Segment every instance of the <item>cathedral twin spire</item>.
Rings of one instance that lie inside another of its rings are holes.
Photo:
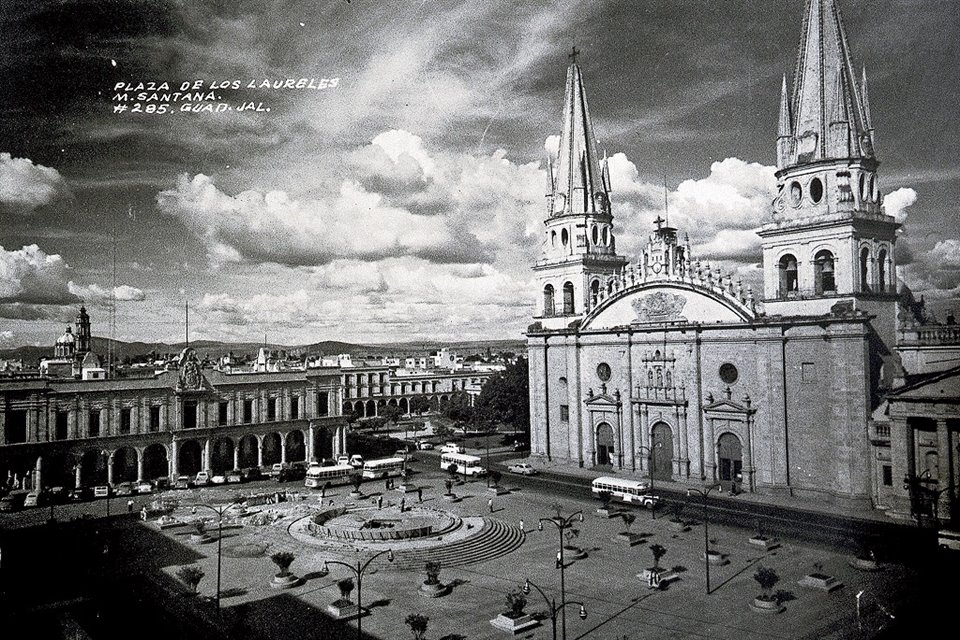
[[[579,52],[574,48],[567,74],[563,115],[563,122],[556,167],[551,166],[548,177],[548,196],[551,200],[551,215],[580,214],[609,214],[609,201],[610,183],[605,157],[602,162],[598,154],[580,68],[575,59]]]
[[[858,86],[841,14],[836,0],[807,0],[792,97],[788,96],[786,76],[782,83],[778,138],[778,168],[782,170],[788,167],[822,160],[851,158],[874,159],[873,127],[870,119],[865,68]]]

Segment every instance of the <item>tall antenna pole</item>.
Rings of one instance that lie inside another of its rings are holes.
[[[665,217],[665,222],[667,227],[669,227],[669,211],[668,192],[666,174],[664,171],[663,179],[664,195],[665,205],[664,203]]]
[[[189,302],[185,300],[185,347],[189,347]]]
[[[107,364],[107,375],[112,377],[113,373],[116,326],[116,285],[117,263],[117,223],[115,212],[112,217],[112,279],[110,297],[110,308],[109,312],[110,334],[108,345]]]

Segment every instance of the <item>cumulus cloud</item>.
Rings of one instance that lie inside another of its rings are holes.
[[[898,223],[902,223],[906,220],[908,213],[907,209],[917,201],[918,195],[914,189],[910,188],[900,188],[883,197],[884,209],[886,214],[894,217]]]
[[[78,285],[71,281],[68,284],[68,288],[71,293],[87,302],[97,302],[109,300],[111,296],[110,288],[104,288],[96,284],[86,285]],[[133,301],[140,302],[146,300],[146,294],[140,289],[127,285],[121,285],[113,288],[114,297],[118,301]]]
[[[0,331],[0,344],[5,344],[12,343],[15,335],[13,331],[9,330]]]
[[[391,130],[377,135],[372,142],[348,153],[346,159],[353,169],[350,179],[317,181],[332,186],[331,193],[301,198],[283,190],[248,190],[229,195],[207,175],[181,175],[173,188],[158,193],[157,200],[161,212],[177,218],[203,242],[214,264],[240,261],[305,266],[325,265],[336,260],[376,261],[391,257],[416,256],[438,264],[496,262],[499,253],[509,254],[516,246],[529,246],[542,217],[543,170],[535,163],[520,166],[507,159],[503,150],[480,158],[466,153],[428,152],[420,138],[402,130]]]
[[[58,198],[70,194],[65,181],[58,171],[52,168],[37,164],[26,158],[13,158],[10,153],[2,152],[0,156],[0,208],[17,213],[29,213],[52,202]]]
[[[78,297],[68,289],[68,273],[69,267],[60,255],[46,253],[35,244],[25,246],[18,250],[7,251],[0,245],[0,303],[50,304],[55,305],[71,304],[79,301]]]

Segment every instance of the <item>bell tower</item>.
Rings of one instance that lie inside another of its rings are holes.
[[[838,0],[807,0],[792,93],[788,92],[786,75],[782,81],[777,142],[778,188],[771,219],[761,228],[764,266],[764,301],[767,314],[810,316],[828,314],[836,303],[877,316],[874,324],[885,343],[892,345],[895,339],[896,295],[894,248],[898,223],[884,212],[878,181],[878,162],[868,97],[866,69],[858,80],[850,55]]]
[[[81,306],[80,310],[76,318],[76,357],[82,360],[83,356],[91,350],[92,346],[91,342],[92,340],[90,318],[84,306]]]
[[[534,267],[541,296],[534,316],[546,329],[562,329],[584,316],[594,303],[598,291],[606,286],[607,280],[622,270],[626,260],[616,254],[616,250],[609,196],[611,188],[606,158],[599,158],[586,98],[581,71],[576,59],[579,53],[574,47],[567,73],[561,137],[556,166],[549,160],[546,193],[548,206],[541,254]]]

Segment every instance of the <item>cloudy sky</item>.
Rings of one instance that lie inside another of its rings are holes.
[[[544,201],[546,150],[558,132],[568,51],[577,45],[597,135],[610,160],[619,251],[632,258],[661,208],[663,175],[670,191],[671,222],[690,232],[698,253],[755,281],[761,252],[753,230],[763,222],[774,188],[775,137],[781,77],[794,69],[803,0],[672,0],[523,2],[418,0],[153,0],[4,0],[0,17],[0,273],[0,345],[50,344],[83,301],[90,310],[96,335],[106,335],[110,289],[116,286],[118,339],[178,341],[183,336],[183,301],[191,305],[191,337],[297,343],[329,339],[380,342],[424,338],[517,338],[526,326],[536,297],[530,266],[537,256]],[[856,65],[866,65],[887,211],[906,221],[898,252],[906,281],[943,317],[957,295],[960,282],[960,130],[956,122],[960,75],[960,13],[952,0],[842,0]],[[183,102],[137,102],[137,83],[166,82],[175,93],[183,83],[226,84],[210,102],[234,107],[221,113],[180,112]],[[259,88],[260,83],[303,78],[327,88]],[[261,106],[262,111],[238,111],[243,102]],[[167,113],[144,112],[166,103]]]

